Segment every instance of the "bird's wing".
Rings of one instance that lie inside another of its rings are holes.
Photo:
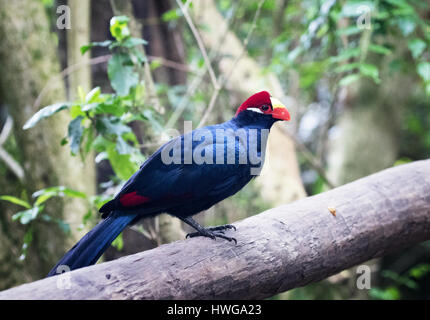
[[[191,201],[196,201],[210,197],[219,198],[227,197],[234,193],[242,187],[244,183],[244,177],[249,169],[246,165],[210,164],[197,164],[193,162],[190,164],[184,164],[182,160],[180,164],[171,163],[166,165],[163,161],[161,151],[167,144],[153,154],[129,180],[113,201],[114,207],[111,209],[120,208],[142,208],[149,212],[159,210],[165,210],[171,207],[180,205]],[[212,148],[217,147],[215,143],[207,147]],[[193,149],[197,146],[193,144]]]

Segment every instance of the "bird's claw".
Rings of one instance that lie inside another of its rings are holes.
[[[235,231],[237,230],[235,226],[233,225],[228,224],[224,225],[212,227],[205,228],[208,230],[213,231],[222,231],[230,229],[233,229]]]
[[[186,238],[191,238],[201,236],[208,237],[214,240],[216,240],[216,238],[221,238],[230,241],[234,241],[236,245],[237,244],[237,240],[235,238],[226,236],[224,234],[225,230],[230,229],[234,229],[236,232],[236,228],[232,225],[224,225],[220,226],[214,227],[209,227],[204,229],[204,232],[198,232],[190,233],[186,235]]]

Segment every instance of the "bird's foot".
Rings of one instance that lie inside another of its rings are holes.
[[[236,231],[236,227],[234,225],[226,224],[227,225],[222,225],[218,226],[205,228],[206,230],[213,231],[219,231],[223,233],[225,231],[223,230],[234,229],[232,230]]]
[[[237,240],[235,238],[224,235],[224,231],[228,229],[234,229],[236,232],[236,228],[232,225],[224,225],[220,226],[204,228],[202,231],[187,234],[186,238],[191,238],[201,236],[208,237],[214,240],[216,240],[216,238],[221,238],[230,241],[234,241],[236,245],[237,244]]]

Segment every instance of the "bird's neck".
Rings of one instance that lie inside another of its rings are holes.
[[[264,115],[250,111],[242,111],[230,121],[233,125],[239,128],[254,129],[270,129],[277,120],[272,117],[273,116],[268,115]]]

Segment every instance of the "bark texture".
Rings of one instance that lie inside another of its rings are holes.
[[[237,245],[220,240],[215,241],[204,238],[194,238],[161,246],[155,249],[71,272],[0,292],[0,299],[243,299],[266,298],[293,288],[323,279],[347,268],[430,238],[430,159],[391,168],[327,192],[270,210],[236,223],[237,231],[227,233],[236,237],[238,241]],[[70,289],[60,289],[65,280],[70,282]],[[327,207],[336,208],[336,216],[331,214]]]
[[[69,119],[66,113],[60,113],[49,119],[45,120],[29,131],[22,130],[24,124],[38,109],[34,103],[39,94],[51,78],[59,75],[59,65],[54,35],[50,30],[48,19],[42,2],[29,0],[14,1],[0,0],[0,74],[0,99],[7,105],[8,110],[14,121],[14,138],[19,159],[25,174],[25,185],[18,184],[7,176],[1,183],[8,184],[7,188],[2,188],[1,193],[19,196],[24,189],[30,197],[34,191],[47,187],[62,185],[90,194],[87,187],[94,184],[80,159],[71,157],[68,147],[61,147],[60,140],[67,135],[67,126]],[[13,212],[2,205],[0,219],[0,287],[5,287],[44,276],[55,261],[78,236],[68,244],[64,232],[54,223],[39,221],[32,222],[34,236],[30,246],[27,261],[17,261],[21,250],[23,235],[28,226],[24,227],[11,219]],[[84,204],[77,201],[68,202],[57,199],[49,202],[44,212],[52,217],[70,221],[72,231],[76,230],[76,216],[81,217],[85,212]],[[67,100],[63,81],[57,81],[44,96],[40,105],[43,106]]]
[[[89,63],[90,57],[89,53],[82,55],[80,49],[81,47],[90,43],[90,19],[91,7],[90,0],[68,0],[67,4],[70,8],[71,27],[67,32],[67,67],[80,66],[68,76],[68,100],[72,101],[78,98],[78,88],[80,85],[86,94],[91,90],[92,83],[91,76],[91,68]],[[87,196],[96,194],[96,171],[94,157],[94,153],[90,151],[85,160],[85,178]],[[66,209],[72,212],[77,211],[84,213],[88,208],[84,207],[82,202],[74,201],[67,205]],[[79,226],[82,222],[82,215],[69,215],[68,222],[74,226]],[[79,232],[75,231],[75,235],[73,242],[78,240],[88,232],[91,227],[87,226],[86,228],[82,228]]]
[[[84,45],[90,44],[90,20],[91,6],[90,0],[68,0],[68,6],[70,7],[71,17],[71,28],[67,32],[67,66],[79,65],[80,67],[74,72],[70,74],[68,78],[69,90],[69,95],[71,99],[75,99],[77,96],[77,92],[78,86],[81,86],[86,93],[91,89],[91,68],[89,63],[90,57],[89,53],[82,55],[80,49]]]

